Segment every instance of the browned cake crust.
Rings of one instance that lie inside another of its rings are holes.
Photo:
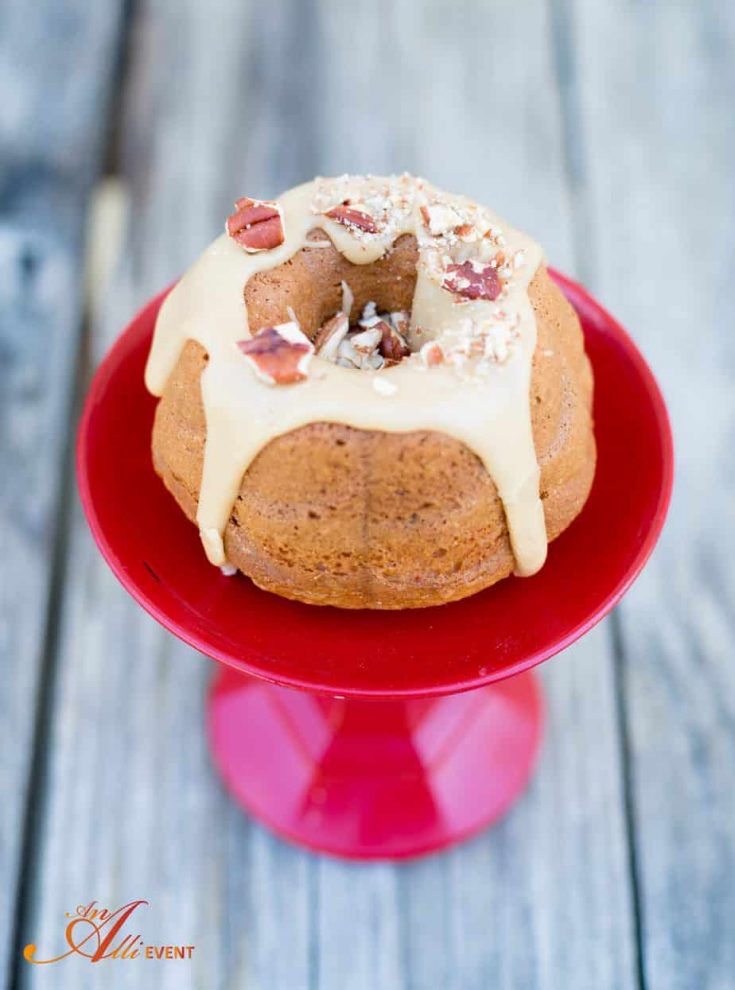
[[[438,432],[391,433],[361,430],[334,423],[313,423],[272,440],[257,456],[245,474],[224,537],[227,558],[260,587],[307,603],[391,609],[437,605],[471,595],[512,573],[513,561],[503,508],[493,482],[479,458],[461,442]],[[581,511],[593,481],[596,454],[591,415],[592,377],[576,313],[542,268],[531,282],[529,294],[537,319],[537,342],[531,382],[532,426],[541,476],[541,490],[549,539],[557,537]],[[347,280],[355,296],[354,315],[371,299],[384,310],[409,309],[415,284],[416,247],[414,238],[404,235],[387,257],[371,265],[354,266],[333,248],[304,248],[289,262],[252,278],[245,289],[251,331],[288,320],[287,305],[294,309],[305,332],[313,336],[320,324],[340,307],[342,278]],[[207,429],[198,381],[208,357],[200,345],[190,340],[186,345],[157,407],[152,443],[155,468],[188,517],[195,521]],[[458,380],[457,402],[462,402],[462,382]],[[310,236],[324,241],[321,230]]]

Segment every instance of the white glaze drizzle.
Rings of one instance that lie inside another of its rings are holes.
[[[187,340],[197,341],[210,356],[201,378],[207,433],[197,519],[205,551],[212,564],[227,566],[222,537],[244,474],[254,458],[273,438],[313,422],[337,422],[361,429],[391,432],[438,431],[460,440],[478,455],[495,483],[503,504],[518,576],[534,574],[545,562],[547,543],[543,509],[539,495],[539,471],[531,430],[530,379],[536,340],[536,321],[527,289],[543,257],[539,245],[469,199],[443,193],[421,180],[406,176],[385,179],[342,176],[332,180],[319,179],[288,191],[280,199],[286,240],[275,249],[250,254],[225,234],[214,241],[169,294],[159,313],[145,375],[148,391],[160,396]],[[412,349],[437,340],[448,360],[428,368],[416,352],[395,366],[372,372],[348,369],[314,357],[307,379],[297,384],[269,386],[257,378],[236,343],[250,336],[243,289],[252,275],[281,265],[306,245],[308,232],[319,227],[351,264],[367,264],[378,260],[401,234],[415,234],[420,249],[409,336]],[[506,257],[503,295],[496,301],[462,299],[442,286],[447,242],[428,229],[421,208],[455,209],[492,234],[481,241],[464,245],[453,238],[453,261],[475,258],[485,261],[501,248]],[[374,207],[387,190],[387,212],[378,235],[365,234],[326,218],[322,212],[347,198]],[[481,357],[467,358],[467,350],[479,336],[486,342]],[[386,384],[375,389],[376,375]]]

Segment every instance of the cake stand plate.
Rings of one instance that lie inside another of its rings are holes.
[[[620,325],[576,283],[552,273],[579,314],[595,376],[595,413],[598,465],[592,492],[581,515],[550,547],[547,565],[534,578],[510,579],[465,600],[440,607],[396,612],[354,611],[304,605],[261,591],[243,576],[224,577],[206,561],[196,530],[183,516],[153,471],[149,444],[156,401],[144,390],[143,371],[156,316],[165,292],[150,302],[118,339],[94,376],[81,420],[76,454],[80,496],[93,534],[107,562],[130,594],[168,630],[223,665],[210,694],[208,722],[213,757],[230,791],[243,806],[283,836],[317,850],[358,858],[400,858],[443,848],[489,824],[510,806],[529,780],[541,733],[542,696],[530,668],[569,646],[613,608],[641,570],[661,531],[672,489],[673,457],[670,429],[662,396],[644,359]]]

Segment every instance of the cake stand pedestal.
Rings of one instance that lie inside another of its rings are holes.
[[[542,695],[534,675],[529,672],[477,690],[440,698],[384,701],[331,698],[280,687],[225,669],[217,677],[210,696],[209,729],[214,760],[229,790],[243,806],[281,835],[313,849],[359,858],[400,858],[441,848],[464,838],[492,822],[508,808],[524,788],[530,776],[541,736]]]
[[[109,565],[132,596],[169,630],[222,665],[208,701],[209,732],[215,763],[235,799],[279,834],[313,849],[354,858],[400,858],[444,848],[489,824],[510,807],[529,779],[540,739],[543,705],[531,668],[571,644],[612,609],[639,573],[662,529],[672,486],[672,443],[665,406],[649,368],[624,330],[577,284],[553,274],[579,314],[595,376],[595,420],[599,462],[592,491],[582,514],[550,548],[547,564],[533,579],[508,579],[480,594],[442,607],[394,612],[352,611],[302,605],[261,591],[241,576],[226,579],[206,562],[196,531],[177,508],[151,467],[150,440],[155,401],[143,387],[143,370],[157,312],[165,293],[148,303],[119,338],[94,376],[81,421],[76,452],[80,495],[93,534]]]

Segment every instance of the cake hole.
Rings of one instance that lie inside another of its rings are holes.
[[[378,370],[396,365],[411,353],[408,337],[409,313],[405,310],[379,310],[375,301],[370,301],[365,304],[357,321],[351,323],[346,312],[350,300],[345,300],[342,309],[330,316],[317,331],[313,340],[317,356],[327,361],[352,370]]]

